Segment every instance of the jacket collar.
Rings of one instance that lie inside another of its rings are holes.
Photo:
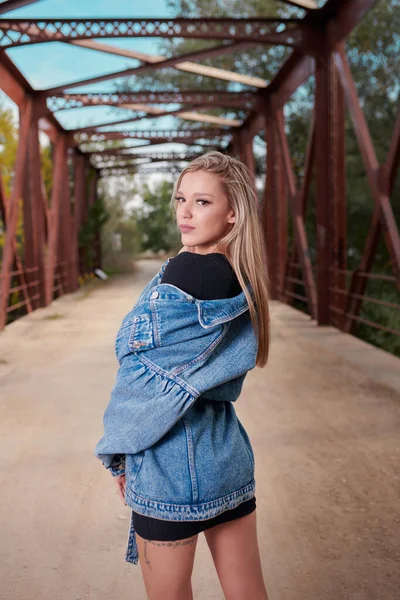
[[[197,305],[199,320],[202,327],[207,328],[229,321],[235,318],[248,310],[248,304],[244,291],[233,297],[221,299],[209,300],[201,300],[194,297],[171,284],[165,283],[161,284],[161,280],[167,265],[173,257],[169,257],[162,266],[158,274],[156,285],[157,289],[157,297],[164,298],[178,298],[185,299]],[[251,286],[249,288],[250,295],[252,293]]]

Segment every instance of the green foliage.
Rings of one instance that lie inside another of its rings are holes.
[[[85,271],[88,272],[92,271],[95,267],[96,249],[96,240],[98,233],[109,218],[110,216],[104,205],[104,198],[100,193],[94,203],[90,206],[87,219],[81,228],[78,235],[78,245],[83,258]]]
[[[53,178],[53,149],[51,144],[41,147],[41,168],[44,190],[48,206],[50,206],[50,202],[52,186]]]
[[[6,194],[10,193],[18,141],[18,132],[11,108],[4,107],[0,102],[0,165],[3,182]]]
[[[140,247],[140,241],[135,218],[131,216],[128,208],[136,194],[136,188],[133,176],[123,176],[125,177],[112,180],[112,186],[108,180],[101,180],[100,187],[105,200],[105,206],[110,216],[103,229],[102,241],[103,269],[107,274],[111,274],[131,271],[133,259]],[[120,236],[120,249],[116,249],[114,246],[116,235]]]
[[[170,210],[170,200],[172,193],[172,183],[164,181],[154,186],[154,192],[148,184],[144,184],[140,193],[143,201],[142,207],[135,212],[135,217],[137,224],[137,229],[141,238],[141,250],[144,251],[150,249],[156,252],[160,250],[168,251],[172,248],[177,248],[179,244],[180,236],[173,216]]]

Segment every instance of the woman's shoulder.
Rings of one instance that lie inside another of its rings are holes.
[[[174,271],[177,269],[186,271],[192,269],[193,269],[198,273],[202,273],[210,275],[214,271],[218,274],[233,276],[233,269],[229,260],[224,254],[218,252],[205,254],[201,254],[188,251],[182,251],[171,259],[167,267],[169,272]]]
[[[230,297],[239,294],[241,289],[235,273],[229,261],[225,255],[221,253],[198,254],[188,251],[180,251],[168,264],[166,268],[162,279],[162,283],[171,283],[200,299],[216,299]]]
[[[172,257],[171,261],[180,261],[191,262],[196,261],[200,263],[207,261],[213,261],[211,262],[219,261],[230,264],[228,259],[225,254],[219,252],[215,252],[204,254],[197,253],[189,251],[180,251],[176,256]]]

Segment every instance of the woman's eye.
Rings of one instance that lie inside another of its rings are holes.
[[[206,200],[200,199],[198,199],[197,202],[201,202],[206,204],[210,204],[210,202]],[[186,200],[182,197],[175,197],[175,199],[178,203],[179,202],[182,200]]]

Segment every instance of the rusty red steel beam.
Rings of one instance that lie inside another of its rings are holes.
[[[269,282],[271,299],[279,299],[280,270],[281,265],[279,260],[281,256],[277,223],[279,202],[282,197],[281,180],[278,175],[282,171],[281,164],[281,156],[277,142],[276,129],[273,120],[270,119],[271,111],[270,100],[266,100],[266,107],[265,132],[265,139],[267,147],[266,162],[266,180],[265,184],[261,218],[264,230],[265,250],[266,254],[264,258],[266,266],[268,265],[267,273]]]
[[[139,146],[123,146],[116,148],[112,148],[114,147],[109,148],[94,150],[88,150],[82,154],[86,157],[91,157],[92,155],[97,156],[110,155],[114,155],[119,157],[124,155],[129,156],[137,156],[129,152],[129,151],[144,147],[141,145]]]
[[[114,140],[133,139],[157,141],[164,140],[174,142],[178,142],[202,138],[210,138],[222,137],[230,134],[230,130],[214,129],[183,129],[179,131],[165,130],[137,130],[115,131],[104,131],[102,132],[77,134],[79,138],[78,143],[86,143],[101,142],[109,140]],[[74,130],[69,133],[74,134]]]
[[[310,11],[303,20],[304,24],[310,27],[309,32],[310,46],[308,51],[300,51],[295,49],[265,90],[260,91],[258,95],[265,96],[273,93],[277,94],[279,103],[284,104],[299,86],[305,82],[315,71],[315,54],[319,52],[312,40],[314,35],[318,38],[326,25],[326,32],[331,48],[344,39],[362,19],[367,12],[376,4],[377,0],[354,0],[343,2],[336,0],[328,0],[325,5],[316,11]],[[310,51],[312,55],[307,55]],[[314,32],[311,31],[314,26]]]
[[[26,307],[28,312],[32,312],[32,307],[22,262],[18,253],[17,244],[15,237],[12,242],[13,248],[13,261],[14,265],[12,268],[19,273],[21,285],[20,287],[23,293]],[[9,203],[2,178],[1,171],[0,172],[0,217],[3,221],[3,229],[7,230],[7,223],[9,207]]]
[[[400,161],[400,108],[399,108],[394,129],[388,154],[384,167],[387,176],[388,182],[388,186],[389,190],[392,190],[394,186],[396,176]],[[392,192],[388,190],[389,198]]]
[[[172,162],[174,163],[181,162],[176,160],[172,161],[171,160],[165,161],[155,161],[137,162],[133,160],[123,161],[113,161],[107,160],[100,163],[94,163],[94,167],[97,169],[102,169],[112,167],[136,166],[152,165],[156,162]]]
[[[254,138],[263,127],[265,127],[265,118],[264,114],[259,112],[256,110],[252,110],[237,130],[245,130],[250,137]],[[260,111],[263,107],[263,102],[260,98],[259,105]]]
[[[46,305],[50,304],[53,298],[53,285],[55,272],[58,256],[58,244],[60,216],[63,188],[63,164],[66,160],[66,154],[67,148],[65,136],[60,134],[59,138],[55,144],[54,157],[53,182],[51,200],[48,239],[48,245],[46,265],[45,294],[45,301]]]
[[[21,108],[24,103],[26,95],[32,97],[36,96],[36,92],[15,65],[5,52],[0,52],[0,87],[9,97],[13,101]],[[63,128],[53,114],[47,107],[44,98],[41,104],[41,117],[45,119],[44,124],[53,131],[62,132]],[[39,103],[39,99],[36,101]]]
[[[285,172],[283,161],[283,154],[279,142],[277,129],[271,102],[270,100],[267,104],[266,122],[267,164],[267,210],[268,235],[267,245],[272,253],[273,259],[271,263],[271,283],[276,300],[283,300],[284,276],[284,266],[287,261],[287,244],[288,204],[287,185],[285,181]],[[278,109],[282,114],[283,108]]]
[[[310,315],[315,319],[317,312],[317,293],[313,273],[304,221],[303,213],[298,192],[296,188],[296,183],[294,174],[292,169],[289,149],[284,127],[284,122],[282,110],[276,108],[271,116],[275,123],[278,140],[282,154],[283,165],[290,199],[289,205],[291,210],[293,226],[295,235],[299,258],[302,268]]]
[[[78,240],[75,225],[75,221],[72,213],[72,209],[70,195],[69,174],[67,156],[66,152],[62,167],[62,196],[60,202],[59,246],[61,261],[66,262],[65,271],[65,290],[67,293],[75,290],[78,282],[77,267],[77,257],[76,253]]]
[[[345,112],[345,103],[344,92],[335,66],[335,88],[333,97],[335,117],[333,131],[333,144],[335,152],[334,163],[335,181],[333,213],[334,231],[333,263],[334,268],[333,277],[332,304],[334,308],[332,319],[333,324],[342,329],[344,324],[345,295],[335,290],[345,290],[347,285],[346,275],[348,251],[347,226],[346,168]]]
[[[11,60],[4,52],[0,52],[0,87],[14,103],[15,102],[20,108],[23,104],[26,92],[33,93],[33,89],[25,78]]]
[[[153,164],[150,162],[144,163],[140,163],[129,161],[123,161],[125,162],[120,162],[116,163],[112,162],[107,162],[95,165],[95,169],[99,170],[110,168],[137,167],[145,165],[143,164],[149,165]]]
[[[306,81],[315,72],[315,60],[312,56],[307,56],[295,50],[281,68],[265,90],[258,92],[258,95],[265,97],[274,94],[276,105],[284,105],[298,87]]]
[[[400,282],[400,238],[398,229],[395,220],[389,197],[386,191],[382,189],[381,182],[380,168],[369,132],[367,123],[359,102],[353,78],[343,49],[341,49],[335,52],[335,59],[345,93],[347,104],[354,128],[360,150],[366,170],[369,184],[375,204],[380,207],[383,228],[387,247],[393,263],[393,269],[396,277]]]
[[[291,37],[294,43],[298,35],[296,30],[302,19],[292,18],[275,18],[249,17],[251,18],[213,18],[109,19],[33,19],[29,18],[21,19],[2,19],[0,23],[0,44],[5,49],[17,46],[35,43],[54,42],[66,42],[85,39],[126,37],[131,38],[143,38],[148,37],[167,38],[231,40],[244,42],[272,44],[286,42],[289,46]],[[277,26],[285,26],[284,33],[276,31]]]
[[[307,16],[308,21],[314,22],[322,19],[327,25],[327,32],[328,42],[331,48],[332,48],[339,42],[345,39],[354,28],[364,17],[367,12],[377,4],[378,0],[356,0],[346,1],[328,0],[320,10],[317,17],[317,13],[309,13]]]
[[[23,199],[24,225],[24,259],[28,280],[32,285],[34,280],[39,282],[34,302],[35,308],[43,306],[45,301],[44,286],[44,259],[46,231],[48,227],[48,212],[47,203],[43,193],[44,185],[41,170],[41,165],[38,122],[36,110],[37,108],[35,100],[33,100],[33,111],[29,131],[28,149],[25,172],[25,183]]]
[[[120,159],[125,157],[131,159],[147,159],[152,162],[167,161],[190,161],[194,159],[199,155],[195,154],[158,152],[160,153],[142,153],[138,154],[130,153],[121,153],[121,151],[110,150],[106,150],[101,152],[91,152],[91,159],[102,158],[104,156],[108,156],[112,159]]]
[[[345,166],[344,141],[344,105],[340,100],[339,80],[335,62],[334,55],[325,38],[321,55],[317,61],[315,105],[316,115],[316,213],[317,225],[316,238],[317,260],[317,319],[319,325],[332,325],[335,316],[333,304],[337,299],[333,290],[337,287],[333,284],[338,280],[337,269],[346,266],[341,263],[347,252],[340,246],[345,245],[345,228],[346,200],[343,186]]]
[[[9,12],[19,9],[31,4],[37,3],[40,0],[7,0],[4,2],[0,3],[0,15]]]
[[[15,173],[12,192],[9,203],[8,220],[2,259],[0,281],[0,330],[5,327],[9,296],[10,282],[10,270],[14,256],[14,247],[18,214],[18,208],[19,200],[22,196],[24,173],[28,148],[28,136],[32,115],[32,100],[28,97],[21,109],[20,126],[20,131],[15,168]]]
[[[183,106],[178,109],[171,111],[163,111],[159,113],[146,113],[145,115],[133,117],[130,117],[126,119],[121,119],[116,121],[103,123],[92,125],[74,130],[74,133],[91,132],[97,132],[97,128],[108,126],[112,126],[127,123],[131,123],[150,118],[155,119],[166,116],[178,116],[179,118],[179,113],[186,111],[190,111],[193,107],[189,105],[187,106]],[[197,105],[195,110],[200,110],[205,108],[209,105]],[[142,112],[142,110],[138,109],[130,109],[136,112]]]
[[[91,106],[100,106],[104,105],[119,106],[123,104],[137,103],[142,104],[183,104],[217,106],[231,108],[253,109],[258,105],[259,101],[257,94],[253,92],[233,92],[213,90],[184,90],[180,91],[159,91],[153,92],[149,91],[133,92],[104,92],[84,94],[73,94],[58,92],[52,93],[48,98],[49,107],[54,111]],[[47,91],[39,93],[47,95]]]
[[[139,170],[140,164],[135,166],[117,167],[108,167],[100,170],[100,177],[109,176],[117,176],[133,174],[137,173],[148,174],[155,173],[178,174],[182,169],[178,167],[173,166],[168,166],[158,167],[154,166]]]
[[[199,142],[197,138],[185,138],[187,139],[176,140],[172,140],[173,143],[177,143],[189,146],[196,146],[200,147],[206,151],[213,149],[220,149],[214,141],[210,140],[208,143],[204,144]],[[148,146],[161,145],[171,141],[168,139],[164,139],[160,138],[158,139],[149,141],[146,147]]]

